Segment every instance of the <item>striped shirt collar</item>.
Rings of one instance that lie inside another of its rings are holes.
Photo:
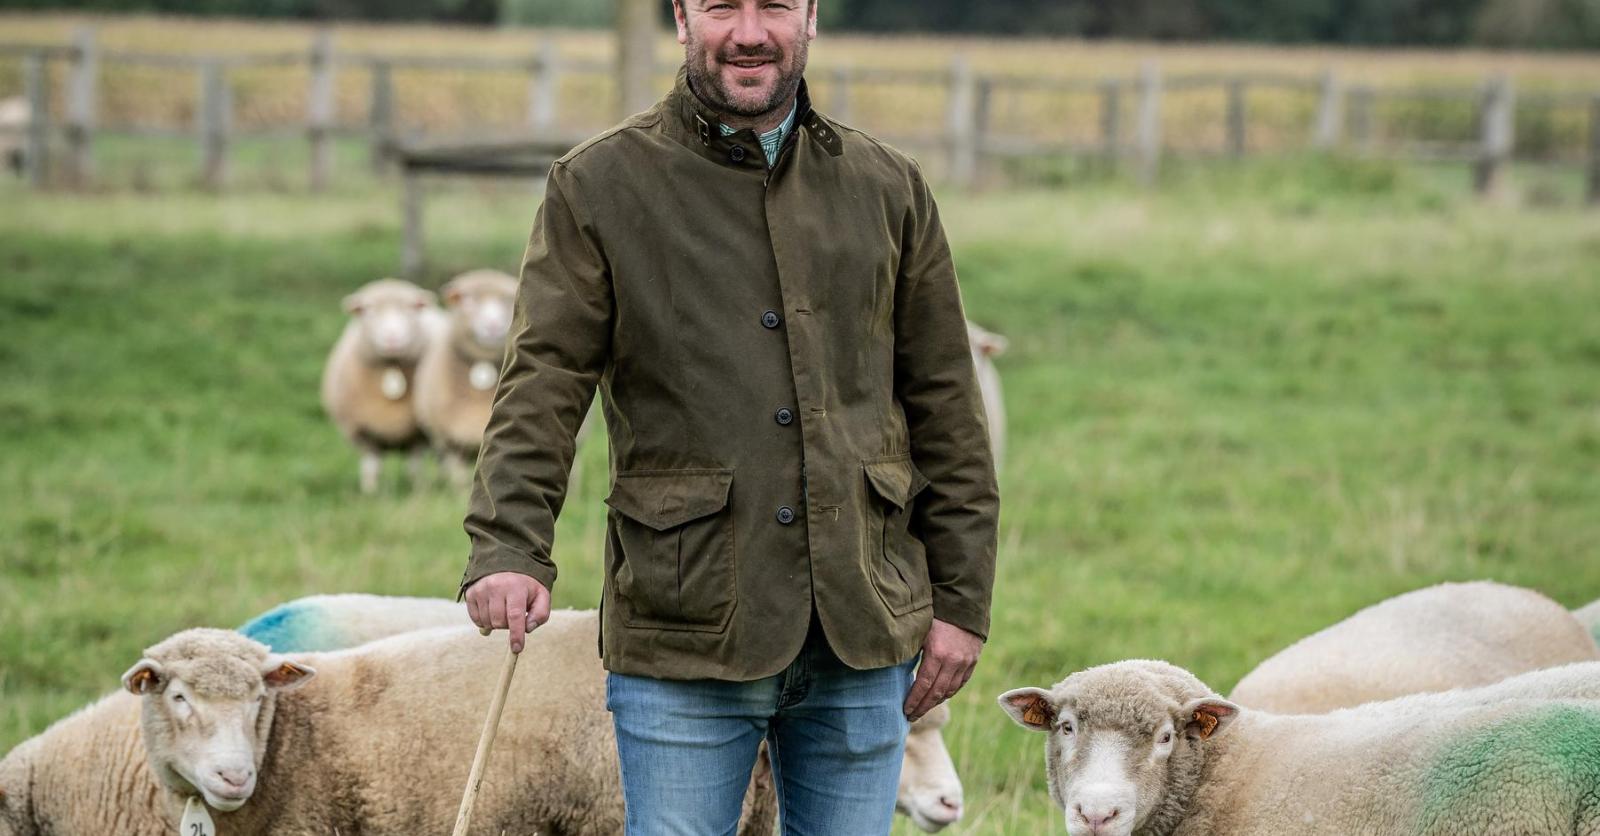
[[[777,127],[759,136],[759,140],[762,145],[767,164],[770,168],[778,152],[787,136],[794,126],[799,101],[795,102],[789,113]],[[722,136],[730,136],[735,133],[735,129],[719,122],[718,127]]]

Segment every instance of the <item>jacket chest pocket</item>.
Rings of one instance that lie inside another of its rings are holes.
[[[865,461],[863,466],[868,487],[868,508],[864,518],[863,552],[871,578],[886,607],[895,615],[902,615],[931,605],[932,596],[924,546],[909,530],[909,519],[913,499],[929,482],[912,464],[907,453],[892,457]]]
[[[631,627],[715,632],[722,632],[731,617],[736,599],[735,541],[730,497],[732,469],[619,472],[607,504],[613,511],[608,521],[614,587],[624,623]]]

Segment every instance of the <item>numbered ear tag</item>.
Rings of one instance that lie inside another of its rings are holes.
[[[216,828],[204,803],[199,797],[189,797],[180,824],[180,836],[216,836]]]
[[[483,361],[472,366],[469,373],[469,381],[473,388],[480,391],[486,391],[494,388],[498,378],[498,369],[494,363]]]
[[[397,401],[404,398],[408,389],[408,384],[404,372],[394,368],[384,370],[380,384],[381,391],[386,398]]]

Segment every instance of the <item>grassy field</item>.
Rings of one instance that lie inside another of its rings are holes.
[[[1143,193],[1117,180],[1084,180],[1068,191],[940,193],[971,316],[1012,339],[1001,362],[1011,419],[993,636],[974,681],[958,698],[949,740],[968,787],[964,833],[1047,833],[1060,827],[1043,789],[1038,740],[1011,726],[991,702],[1006,687],[1050,683],[1088,664],[1136,656],[1169,658],[1225,690],[1260,658],[1372,601],[1443,579],[1491,578],[1538,587],[1569,606],[1600,598],[1600,216],[1574,208],[1512,210],[1466,202],[1465,172],[1302,159],[1235,167],[1172,167],[1160,192]],[[319,410],[315,389],[323,358],[341,326],[340,295],[396,267],[396,194],[378,185],[312,198],[292,194],[38,195],[0,188],[0,752],[111,688],[144,647],[188,625],[232,626],[284,599],[324,591],[451,595],[466,556],[462,496],[442,487],[410,493],[394,470],[381,497],[358,496],[355,459]],[[441,186],[431,209],[432,286],[467,266],[515,264],[538,198],[528,186]],[[605,472],[603,443],[590,443],[580,458],[582,481],[558,532],[559,606],[596,603]],[[1551,190],[1575,196],[1579,185],[1545,171]]]

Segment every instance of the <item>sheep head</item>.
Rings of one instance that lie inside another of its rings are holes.
[[[517,283],[510,275],[495,270],[479,269],[458,275],[441,288],[441,294],[454,322],[454,329],[492,359],[497,359],[502,355],[512,322]]]
[[[941,733],[951,717],[948,704],[940,704],[912,724],[906,741],[904,758],[897,795],[897,810],[907,816],[920,829],[926,832],[937,832],[960,819],[962,813],[963,787]]]
[[[1126,836],[1133,833],[1168,834],[1179,824],[1195,794],[1208,750],[1227,730],[1240,708],[1220,697],[1189,672],[1163,662],[1136,660],[1095,667],[1075,673],[1050,689],[1017,688],[999,696],[1000,705],[1020,726],[1047,734],[1046,769],[1051,799],[1064,810],[1067,832],[1073,836]]]
[[[366,351],[373,358],[392,361],[415,360],[421,353],[428,339],[428,325],[425,319],[429,311],[437,311],[434,294],[406,281],[395,279],[382,279],[365,285],[343,299],[343,309],[355,319]]]
[[[210,807],[224,812],[240,809],[252,795],[264,753],[278,694],[307,683],[316,671],[269,652],[267,647],[230,630],[193,629],[179,633],[145,651],[145,657],[123,674],[123,686],[142,698],[141,729],[152,771],[167,789],[182,796],[200,795]]]

